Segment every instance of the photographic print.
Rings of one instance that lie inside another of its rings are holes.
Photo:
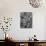
[[[32,12],[21,12],[20,15],[20,28],[32,28]]]

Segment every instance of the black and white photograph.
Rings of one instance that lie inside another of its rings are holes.
[[[32,28],[32,12],[21,12],[20,15],[20,28]]]

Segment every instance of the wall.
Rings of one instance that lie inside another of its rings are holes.
[[[31,7],[28,0],[0,0],[0,18],[5,16],[8,17],[13,17],[13,20],[12,25],[10,31],[7,32],[9,33],[15,38],[18,40],[26,40],[30,38],[28,37],[32,37],[35,33],[36,34],[38,39],[40,40],[44,40],[45,38],[45,33],[46,35],[45,30],[46,30],[45,25],[45,20],[46,22],[45,18],[46,14],[46,10],[45,6],[43,5],[45,7],[36,8]],[[33,21],[32,19],[33,23],[32,22],[33,26],[33,27],[29,29],[21,29],[20,26],[20,12],[32,12],[33,14]],[[1,33],[5,34],[1,31],[0,35],[3,35]],[[4,37],[0,36],[0,40],[1,39]]]

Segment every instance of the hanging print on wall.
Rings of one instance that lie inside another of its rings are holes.
[[[33,7],[36,8],[40,7],[43,3],[43,0],[29,0],[29,4]]]
[[[21,12],[20,15],[20,28],[32,28],[32,12]]]

